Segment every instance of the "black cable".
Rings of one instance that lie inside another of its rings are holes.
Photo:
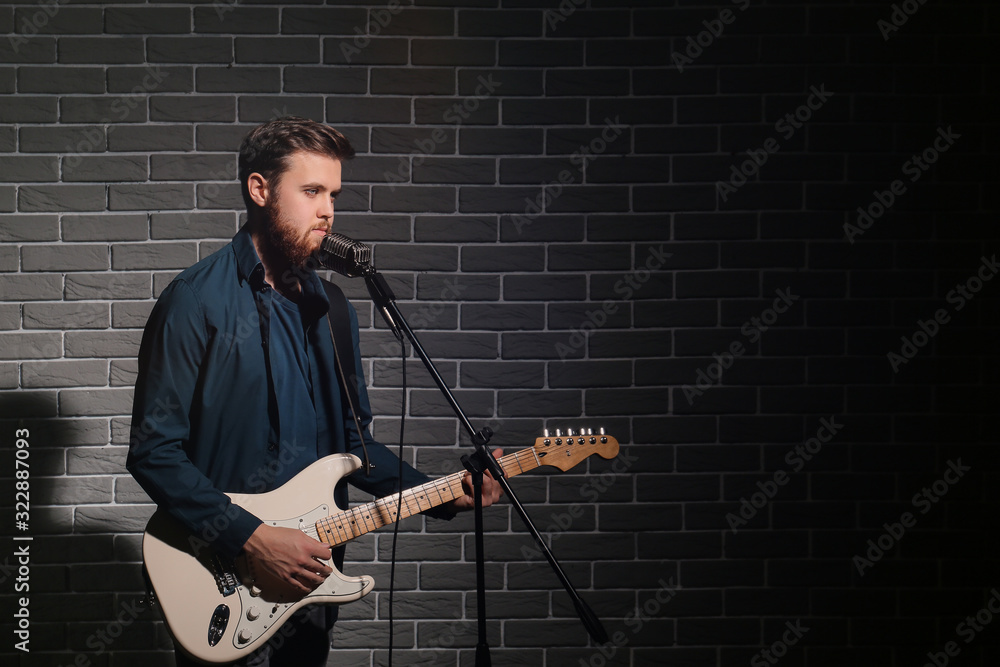
[[[396,558],[396,547],[402,504],[403,485],[402,481],[403,475],[403,454],[404,428],[407,405],[406,382],[406,357],[405,342],[400,339],[401,349],[402,377],[402,391],[398,451],[398,483],[399,487],[396,506],[396,520],[394,525],[391,552],[389,597],[389,644],[388,667],[392,667],[393,643],[393,605],[394,577]]]

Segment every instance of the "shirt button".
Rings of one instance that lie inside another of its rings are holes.
[[[277,447],[275,443],[269,443],[268,446],[268,450],[271,451],[275,451]]]

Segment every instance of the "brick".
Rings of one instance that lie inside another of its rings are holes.
[[[65,296],[67,300],[79,300],[102,299],[110,300],[123,299],[146,299],[151,298],[151,281],[149,273],[99,273],[93,274],[81,273],[66,276]],[[61,282],[57,294],[62,295]]]
[[[372,97],[368,98],[344,96],[339,96],[328,101],[326,121],[332,123],[409,123],[411,116],[409,99],[401,97]]]
[[[0,182],[22,183],[27,182],[50,182],[59,180],[57,160],[55,157],[41,156],[11,156],[5,158],[0,167]]]
[[[108,363],[103,360],[83,360],[75,361],[27,362],[22,364],[22,386],[26,388],[60,387],[107,386],[108,382]]]
[[[145,156],[71,156],[63,159],[63,181],[90,182],[140,181],[144,181],[148,178],[147,160]]]
[[[235,55],[237,63],[320,63],[319,44],[315,39],[295,37],[235,37]]]
[[[181,7],[113,7],[105,10],[105,27],[107,32],[117,34],[143,34],[186,33],[190,31],[191,25],[191,10]]]
[[[459,152],[464,155],[476,154],[497,155],[522,154],[541,154],[543,150],[543,134],[541,129],[476,128],[462,128],[459,134]]]
[[[371,93],[379,95],[384,94],[445,95],[455,94],[455,74],[453,70],[446,68],[421,67],[404,69],[388,68],[377,68],[372,70],[371,77]]]
[[[539,67],[581,66],[584,61],[584,40],[561,40],[505,39],[500,42],[499,66],[504,67],[515,67],[520,66]]]
[[[103,32],[102,10],[98,8],[85,8],[59,7],[57,11],[52,12],[44,10],[40,11],[35,7],[15,9],[14,21],[27,35],[40,34],[74,34],[99,33]],[[31,30],[25,29],[27,25]]]
[[[586,287],[585,277],[581,275],[559,275],[553,276],[509,275],[504,277],[504,288],[503,295],[505,300],[582,300]]]
[[[423,37],[438,35],[449,36],[454,34],[454,11],[446,9],[431,9],[401,8],[389,9],[390,16],[386,17],[384,11],[379,9],[369,10],[368,33],[379,34],[378,30],[374,27],[376,24],[382,27],[381,34],[419,36]]]
[[[582,216],[551,216],[532,214],[525,216],[505,216],[501,222],[501,241],[565,241],[582,240],[584,236],[584,224]]]
[[[60,333],[3,333],[4,346],[0,354],[0,358],[7,360],[28,359],[50,359],[62,356],[62,339]]]
[[[132,391],[130,387],[129,389],[104,389],[100,390],[88,389],[67,389],[59,392],[61,416],[73,416],[84,415],[89,416],[127,414],[131,413]],[[137,345],[133,354],[137,352]]]
[[[458,24],[458,35],[469,37],[493,36],[502,37],[538,37],[542,35],[543,17],[542,11],[532,10],[508,10],[504,11],[488,10],[470,10],[459,11]]]
[[[499,101],[494,99],[487,99],[487,91],[483,90],[479,95],[462,98],[429,98],[416,100],[414,104],[414,115],[417,123],[423,124],[482,125],[497,125],[499,120]]]
[[[517,303],[509,304],[481,304],[471,303],[462,305],[461,312],[461,323],[462,329],[484,329],[501,330],[534,329],[539,330],[543,328],[545,316],[544,307],[540,304]]]
[[[4,104],[0,112],[0,122],[7,123],[16,123],[29,122],[34,123],[45,122],[54,123],[58,117],[58,99],[55,97],[35,96],[24,95],[5,98]]]
[[[235,234],[238,228],[237,216],[232,213],[224,212],[186,212],[182,213],[154,213],[150,215],[151,239],[188,239],[211,238],[230,238]]]
[[[356,32],[364,32],[368,22],[368,12],[363,9],[347,8],[310,8],[290,7],[283,10],[281,24],[281,32],[285,34],[355,35]],[[275,21],[269,24],[274,25]]]
[[[401,38],[386,38],[355,34],[352,38],[336,37],[325,38],[323,42],[324,50],[324,63],[329,64],[366,65],[406,65],[409,61],[409,40]]]
[[[227,154],[200,154],[176,154],[154,155],[150,156],[150,173],[152,180],[236,180],[236,161],[233,155]]]
[[[100,68],[90,68],[84,67],[70,68],[55,66],[23,66],[18,69],[17,76],[18,93],[56,93],[60,94],[83,93],[104,93],[106,88],[104,70]]]
[[[0,42],[0,57],[6,63],[51,63],[56,61],[56,40],[52,38],[36,37],[30,38],[23,36],[11,35],[4,42]]]
[[[118,386],[131,387],[135,385],[138,369],[137,361],[129,360],[112,360],[110,366],[110,382],[111,386]]]
[[[542,193],[538,188],[530,187],[500,187],[492,186],[486,187],[466,186],[459,189],[459,210],[463,213],[472,213],[492,211],[513,213],[528,212],[537,207],[539,202],[544,200]]]
[[[0,300],[11,301],[52,300],[62,298],[62,275],[51,274],[37,275],[0,275]]]
[[[178,121],[222,122],[230,122],[236,120],[234,98],[227,96],[186,96],[158,95],[150,99],[150,119],[154,121],[163,121],[167,122]]]
[[[283,76],[283,92],[313,92],[329,94],[337,93],[342,94],[365,94],[368,89],[368,71],[363,68],[353,68],[343,67],[339,68],[299,66],[292,66],[284,69]]]
[[[108,257],[108,247],[104,245],[35,245],[24,247],[22,251],[22,271],[89,271],[100,270],[109,268]]]
[[[496,64],[496,48],[494,40],[482,40],[448,38],[444,39],[414,39],[411,46],[414,65],[467,66],[491,66]]]
[[[197,36],[167,37],[154,35],[147,38],[147,53],[148,61],[152,63],[217,63],[228,64],[232,62],[234,38],[230,37],[207,37]]]
[[[265,8],[238,6],[234,3],[225,3],[208,7],[196,7],[193,14],[194,32],[199,33],[221,33],[226,34],[235,33],[244,34],[273,32],[278,24],[279,12],[278,8]]]
[[[146,214],[129,214],[117,215],[102,214],[98,215],[63,215],[62,220],[62,241],[108,241],[145,240],[149,238],[149,226]]]
[[[372,210],[378,212],[412,211],[431,212],[455,212],[455,191],[453,187],[407,186],[395,188],[384,186],[374,186],[372,190]]]
[[[112,246],[112,269],[117,270],[184,269],[198,261],[196,247],[191,243],[165,243],[116,244]]]
[[[79,328],[100,329],[107,328],[110,324],[109,312],[107,304],[93,303],[26,303],[24,307],[24,327],[34,329],[68,329]]]
[[[182,209],[191,208],[193,203],[193,194],[191,184],[142,184],[138,185],[118,184],[110,184],[109,189],[109,207],[112,211],[135,210],[147,210]]]
[[[489,216],[417,216],[414,225],[414,240],[428,242],[494,242],[497,238],[497,223],[495,217]]]
[[[104,96],[76,96],[61,98],[60,103],[61,112],[59,120],[64,123],[96,123],[100,124],[117,123],[138,123],[147,121],[147,100],[140,95],[136,96],[129,94],[116,97]],[[110,126],[106,132],[113,132],[115,126]]]
[[[145,59],[145,49],[142,37],[125,37],[116,35],[97,37],[61,37],[59,41],[59,62],[63,64],[100,64],[105,65],[131,63],[142,63]]]
[[[462,250],[462,270],[467,271],[542,271],[545,267],[545,255],[543,246],[508,245],[502,246],[465,246]]]
[[[108,149],[112,151],[136,151],[141,152],[180,151],[191,150],[194,146],[194,135],[189,124],[170,125],[160,124],[153,126],[116,126],[114,133],[108,136]]]
[[[449,154],[455,152],[455,130],[439,128],[432,129],[420,128],[380,128],[373,131],[372,142],[372,152],[386,152],[415,154],[414,159],[433,154]]]
[[[108,91],[113,92],[133,94],[146,93],[184,92],[188,93],[194,91],[194,72],[192,67],[162,67],[158,65],[147,65],[143,67],[113,67],[108,69],[107,77],[108,81]]]

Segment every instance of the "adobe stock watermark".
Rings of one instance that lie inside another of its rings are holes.
[[[907,530],[915,526],[918,518],[913,512],[904,511],[896,521],[883,523],[883,532],[875,538],[867,540],[867,549],[863,555],[855,555],[852,561],[860,576],[864,576],[867,570],[882,559],[905,535]],[[921,516],[926,514],[970,471],[971,467],[963,465],[960,458],[946,462],[948,467],[940,478],[911,497],[911,505]]]
[[[768,137],[760,148],[745,150],[748,158],[742,162],[731,166],[729,180],[716,182],[716,192],[723,202],[728,201],[729,196],[747,183],[749,178],[756,176],[772,155],[780,150],[781,145],[776,137]],[[820,110],[834,94],[825,89],[825,84],[820,84],[819,88],[810,86],[810,94],[804,103],[791,112],[787,113],[775,123],[774,130],[786,141],[790,140],[804,125],[812,119],[814,113]]]
[[[738,15],[731,8],[723,8],[715,19],[701,21],[705,29],[697,34],[686,38],[686,45],[683,51],[674,51],[671,55],[671,59],[679,73],[683,73],[686,66],[692,64],[722,36],[727,26],[735,22]],[[731,0],[732,4],[741,12],[745,11],[750,5],[750,0]]]
[[[902,179],[895,179],[885,191],[873,191],[874,200],[865,207],[858,207],[856,224],[845,222],[843,228],[848,241],[852,244],[879,220],[896,202],[898,198],[907,192],[907,183]],[[937,129],[937,135],[929,146],[919,154],[913,154],[901,167],[903,175],[909,177],[909,183],[915,183],[963,136],[953,131],[952,126]]]
[[[62,5],[69,0],[40,0],[34,4],[40,9],[29,16],[23,16],[19,32],[12,32],[8,37],[9,42],[15,54],[20,53],[20,48],[47,26],[51,19],[57,15]]]
[[[577,327],[572,328],[567,343],[556,342],[555,349],[561,361],[565,361],[569,355],[585,347],[590,333],[606,325],[610,316],[619,310],[619,302],[611,299],[604,299],[599,309],[589,310],[585,313],[585,320]],[[613,287],[614,292],[622,297],[621,301],[628,301],[651,280],[653,273],[660,270],[672,254],[664,252],[662,244],[656,248],[651,247],[646,257],[644,264],[617,281]]]
[[[399,156],[395,172],[387,170],[383,172],[383,179],[394,193],[396,184],[406,183],[411,176],[411,169],[423,164],[427,157],[435,153],[439,145],[447,141],[448,135],[443,128],[437,127],[432,130],[429,138],[414,140],[415,149],[406,156]],[[492,72],[485,77],[480,75],[477,80],[478,84],[473,95],[465,97],[462,101],[446,109],[442,116],[443,121],[450,124],[459,125],[479,108],[481,101],[493,95],[503,83],[494,80]]]
[[[734,534],[756,516],[778,493],[790,480],[790,475],[797,473],[809,462],[822,451],[823,446],[833,440],[844,425],[836,422],[836,416],[832,415],[828,418],[821,419],[815,436],[796,446],[785,455],[784,460],[791,470],[779,469],[774,472],[771,479],[765,482],[758,481],[756,485],[759,490],[748,497],[741,497],[738,513],[728,512],[725,519]]]
[[[750,661],[751,667],[767,667],[775,664],[788,653],[789,649],[798,643],[811,628],[802,625],[801,619],[797,619],[794,623],[786,620],[785,629],[780,638],[753,656]]]
[[[590,475],[579,490],[579,495],[583,497],[585,502],[578,501],[573,503],[564,511],[550,514],[550,520],[543,532],[549,535],[552,545],[572,527],[575,520],[584,515],[584,506],[592,506],[597,503],[601,496],[613,486],[623,475],[627,474],[639,459],[622,450],[611,464],[611,469],[599,475]],[[521,555],[526,560],[534,560],[544,557],[543,552],[534,546],[521,545]]]
[[[683,385],[682,390],[689,406],[693,404],[695,399],[702,396],[706,391],[719,383],[725,370],[729,369],[748,350],[742,340],[737,339],[732,341],[726,350],[712,355],[714,360],[706,367],[697,369],[695,383]],[[783,290],[779,288],[771,306],[742,324],[740,331],[750,344],[756,343],[778,320],[778,316],[787,312],[800,297],[792,293],[790,286]]]
[[[531,225],[538,216],[545,212],[548,206],[561,196],[564,186],[574,182],[574,170],[562,169],[555,180],[543,185],[541,192],[534,199],[525,198],[525,211],[511,218],[516,233],[520,235],[525,227]],[[594,138],[587,144],[579,146],[570,157],[570,163],[577,167],[576,172],[583,174],[589,161],[605,153],[611,143],[623,133],[626,126],[620,122],[620,115],[613,119],[606,117],[600,135]]]
[[[67,154],[63,159],[64,170],[72,171],[82,163],[82,155],[94,152],[104,139],[112,133],[117,126],[115,123],[124,121],[138,105],[140,98],[156,90],[169,75],[169,72],[162,71],[159,65],[147,65],[145,68],[146,74],[140,83],[133,87],[130,92],[119,96],[112,101],[109,107],[114,116],[105,116],[96,124],[102,126],[107,125],[106,131],[102,132],[94,128],[89,129],[84,132],[81,140],[74,146],[68,143],[65,148]]]
[[[354,27],[355,36],[351,43],[341,40],[340,51],[348,64],[352,63],[354,57],[359,54],[371,44],[371,38],[379,36],[382,32],[403,9],[402,5],[399,0],[390,0],[384,9],[371,9],[365,32],[358,26]]]
[[[880,19],[876,22],[876,26],[879,30],[883,38],[886,42],[908,22],[911,17],[917,13],[928,0],[905,0],[899,4],[895,3],[891,5],[892,10],[888,20],[884,19]]]
[[[648,622],[658,616],[662,610],[676,595],[681,587],[675,582],[675,578],[672,574],[667,581],[661,578],[657,582],[659,586],[654,595],[626,615],[623,622],[629,633],[622,630],[614,632],[609,641],[599,647],[589,660],[580,659],[578,663],[579,667],[604,667],[617,655],[618,651],[628,646],[634,637],[642,632]]]
[[[555,32],[558,29],[559,25],[567,20],[575,13],[578,8],[586,5],[588,0],[561,0],[557,10],[546,10],[545,15],[545,22],[551,32]]]
[[[951,321],[951,310],[960,311],[984,288],[985,284],[992,280],[1000,270],[995,253],[989,259],[981,256],[981,263],[975,274],[958,284],[946,294],[946,302],[954,307],[950,310],[945,308],[938,308],[930,319],[918,319],[916,330],[908,336],[900,336],[901,345],[898,351],[887,352],[887,359],[894,373],[896,373],[911,360],[938,335],[944,325]]]
[[[1000,614],[1000,590],[993,588],[989,591],[990,596],[984,606],[973,615],[968,616],[957,624],[955,628],[955,633],[967,646],[994,621],[996,615]],[[951,659],[960,655],[963,647],[958,641],[950,640],[943,646],[941,651],[932,651],[927,653],[928,661],[924,663],[923,667],[946,667],[950,664]]]

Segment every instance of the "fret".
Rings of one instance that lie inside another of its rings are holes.
[[[338,545],[392,523],[446,503],[465,495],[463,481],[466,471],[450,474],[404,491],[401,496],[397,493],[338,513],[320,520],[316,524],[317,534],[333,545]],[[512,477],[545,465],[553,465],[564,470],[594,452],[576,450],[570,442],[566,448],[541,448],[540,438],[536,445],[501,457],[498,462],[505,476]],[[543,464],[539,451],[547,458],[547,464]],[[613,446],[617,452],[617,443],[612,440]],[[602,453],[605,458],[611,457]]]

